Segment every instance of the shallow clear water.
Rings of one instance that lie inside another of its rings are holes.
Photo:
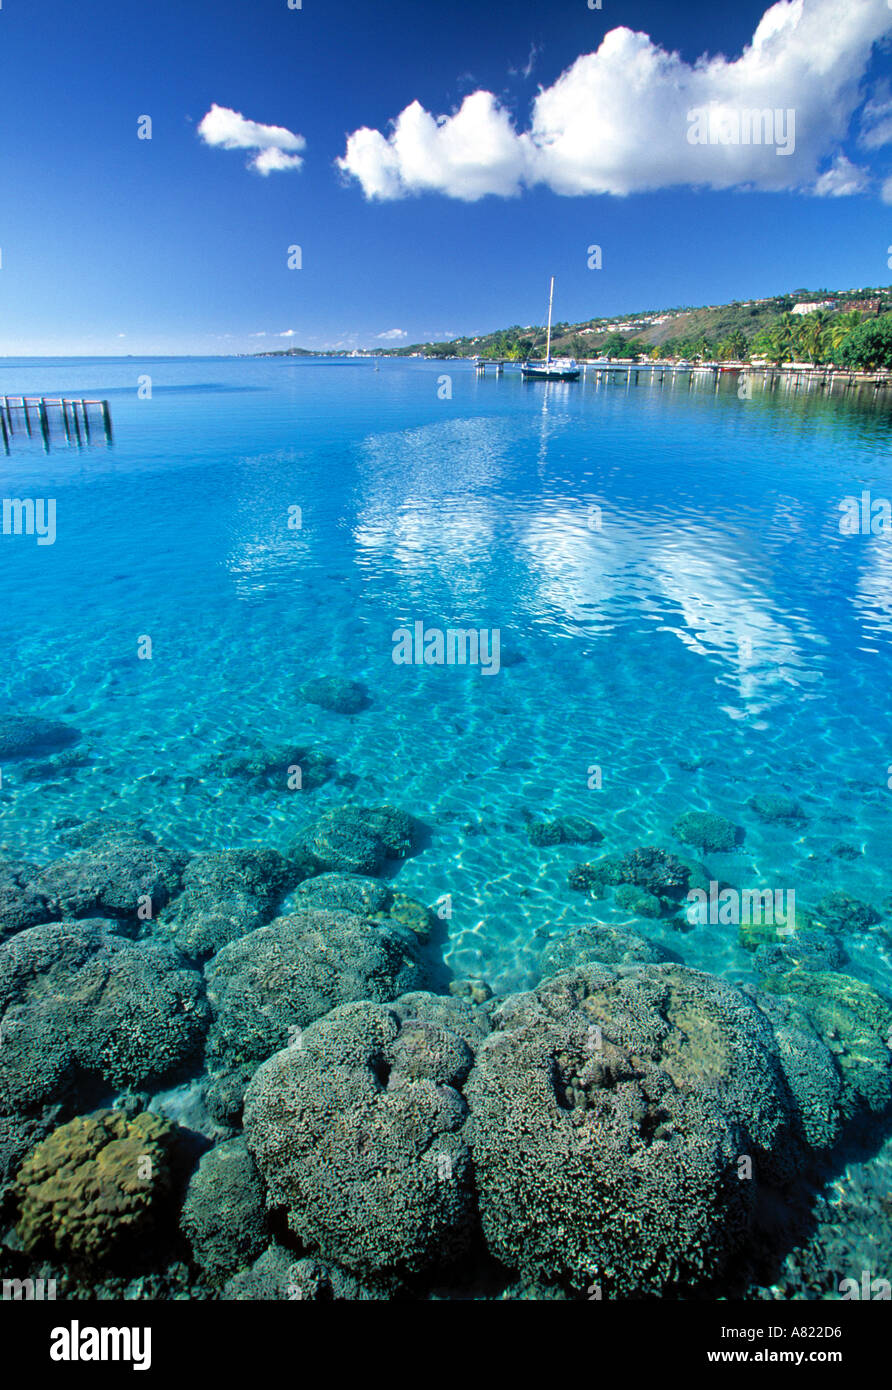
[[[0,495],[57,499],[57,542],[46,547],[25,536],[0,536],[0,696],[13,710],[62,717],[81,728],[93,760],[56,781],[24,781],[13,763],[2,771],[1,848],[45,859],[59,852],[56,823],[74,814],[140,815],[162,841],[191,850],[261,842],[285,847],[329,803],[390,801],[422,817],[431,831],[426,848],[399,868],[397,886],[429,902],[451,894],[448,961],[459,974],[483,974],[497,990],[529,985],[545,940],[577,922],[623,915],[568,888],[568,868],[593,854],[581,846],[531,847],[523,815],[585,814],[605,833],[599,853],[654,843],[679,850],[669,831],[681,811],[711,808],[745,826],[746,844],[733,854],[704,856],[713,875],[739,885],[793,889],[806,905],[839,888],[882,909],[890,899],[887,844],[892,754],[892,537],[839,534],[839,502],[848,495],[892,496],[890,407],[781,391],[739,401],[735,385],[523,384],[516,375],[478,377],[463,363],[355,362],[168,360],[0,363],[0,392],[108,397],[116,429],[113,448],[15,444],[0,464]],[[258,792],[207,771],[228,738],[242,742],[300,740],[333,754],[342,778],[315,791]],[[489,678],[476,667],[395,665],[392,632],[421,619],[428,628],[497,628],[511,663]],[[695,966],[752,979],[733,927],[700,927],[686,934],[661,921],[649,931]],[[359,678],[374,702],[350,717],[303,702],[298,687],[314,674]],[[848,939],[852,971],[889,993],[892,955],[883,932]],[[766,790],[795,795],[809,815],[804,825],[763,824],[745,803]],[[137,398],[139,375],[152,376],[152,399]],[[152,660],[138,660],[138,640],[151,636]],[[288,529],[289,507],[301,507],[302,528]],[[601,767],[602,789],[588,789],[591,766]]]

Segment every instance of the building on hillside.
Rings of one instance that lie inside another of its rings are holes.
[[[794,305],[791,311],[793,315],[806,315],[817,312],[822,309],[834,307],[834,302],[831,300],[822,300],[824,301],[801,302]]]
[[[878,298],[862,299],[863,300],[853,299],[844,302],[838,306],[842,312],[858,311],[864,313],[870,313],[879,314],[881,310],[881,302]]]

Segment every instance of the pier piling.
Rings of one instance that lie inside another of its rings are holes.
[[[35,434],[33,415],[36,411],[44,451],[49,452],[54,431],[63,431],[66,441],[80,447],[98,442],[91,418],[90,407],[97,409],[101,412],[105,444],[113,443],[111,416],[108,401],[98,399],[32,396],[20,396],[0,396],[0,415],[4,452],[8,454],[17,433],[17,424],[24,425],[23,434],[30,438]]]

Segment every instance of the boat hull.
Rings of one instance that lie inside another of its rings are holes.
[[[579,379],[581,372],[579,368],[557,369],[538,369],[530,367],[521,367],[522,377],[526,380],[555,381],[574,381]]]

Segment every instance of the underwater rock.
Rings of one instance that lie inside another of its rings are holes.
[[[179,889],[186,856],[170,852],[143,837],[113,831],[95,839],[69,857],[52,862],[36,876],[30,887],[49,902],[54,917],[59,919],[106,916],[119,918],[136,932],[149,904],[154,918]]]
[[[246,1083],[259,1063],[295,1039],[307,1025],[336,1006],[357,999],[385,1002],[409,990],[422,989],[429,983],[427,969],[420,956],[416,937],[388,919],[380,924],[344,911],[307,910],[281,917],[222,948],[206,967],[207,989],[215,1019],[207,1042],[211,1076],[207,1103],[217,1117],[233,1120]]]
[[[32,1253],[53,1252],[62,1257],[94,1263],[105,1261],[145,1232],[169,1186],[169,1154],[175,1129],[161,1118],[143,1112],[130,1121],[120,1112],[105,1110],[70,1120],[43,1140],[21,1167],[15,1188],[20,1211],[16,1228],[25,1250]]]
[[[216,762],[210,764],[207,770],[228,777],[239,778],[258,788],[281,791],[313,791],[332,778],[336,771],[334,760],[327,754],[306,746],[288,743],[270,746],[258,744],[248,750],[223,754]]]
[[[461,1133],[468,1111],[458,1088],[472,1065],[473,1053],[463,1038],[433,1023],[401,1018],[384,1006],[360,1001],[337,1008],[304,1030],[301,1047],[278,1052],[258,1069],[245,1095],[245,1138],[268,1185],[268,1204],[285,1210],[290,1228],[304,1246],[360,1275],[405,1275],[448,1262],[469,1248],[474,1226],[474,1207],[469,1154]]]
[[[28,1114],[77,1094],[78,1087],[100,1078],[112,1088],[140,1090],[174,1073],[196,1054],[209,1020],[200,974],[185,967],[181,956],[170,946],[156,942],[136,943],[114,934],[112,922],[87,920],[34,926],[16,934],[0,946],[0,1112]]]
[[[773,793],[757,793],[748,800],[747,805],[761,820],[771,823],[789,823],[804,822],[807,817],[801,805],[793,798],[785,795]]]
[[[0,941],[26,928],[52,920],[55,914],[43,894],[32,886],[32,881],[40,871],[36,865],[20,860],[0,860]]]
[[[311,858],[319,873],[340,872],[361,875],[377,875],[388,858],[404,858],[411,854],[416,844],[417,832],[413,818],[406,813],[389,806],[372,808],[341,805],[326,812],[304,830],[295,843],[292,853]]]
[[[603,835],[596,826],[582,816],[567,815],[550,821],[536,821],[532,820],[527,823],[527,832],[531,845],[538,847],[545,847],[560,844],[594,844],[603,840]]]
[[[8,761],[21,758],[33,758],[45,754],[54,754],[79,741],[81,735],[79,730],[60,721],[36,716],[0,714],[0,761]]]
[[[344,714],[355,714],[369,707],[371,701],[367,690],[363,684],[355,680],[335,677],[320,677],[309,680],[300,686],[301,697],[307,702],[316,705],[329,711]]]
[[[545,981],[533,992],[508,997],[491,1010],[493,1033],[479,1048],[465,1091],[472,1114],[467,1131],[474,1161],[482,1225],[491,1253],[526,1277],[561,1282],[582,1291],[596,1272],[609,1297],[658,1294],[716,1277],[746,1239],[757,1184],[738,1178],[740,1155],[751,1157],[756,1178],[791,1178],[800,1151],[791,1134],[788,1096],[768,1022],[739,990],[715,977],[675,965],[648,965],[622,970],[590,965]]]
[[[682,814],[672,827],[672,834],[684,843],[689,844],[703,852],[730,852],[743,843],[745,837],[743,829],[725,817],[711,812],[689,811]]]
[[[766,976],[763,982],[765,990],[783,997],[789,1008],[789,1018],[805,1031],[814,1031],[833,1056],[842,1082],[840,1109],[842,1120],[850,1120],[861,1111],[882,1114],[892,1101],[892,1007],[863,981],[844,973],[795,969],[782,974]]]
[[[841,891],[834,891],[824,896],[816,907],[816,915],[831,930],[855,932],[866,930],[882,921],[880,913],[870,905]]]
[[[300,869],[273,849],[254,848],[217,851],[198,855],[190,860],[183,874],[183,891],[159,919],[159,929],[170,934],[178,948],[187,956],[198,959],[212,956],[225,945],[264,924],[273,917],[284,894],[300,878]]]
[[[236,1137],[219,1144],[204,1154],[189,1183],[181,1214],[180,1225],[191,1246],[195,1261],[212,1283],[219,1284],[256,1259],[264,1249],[268,1241],[264,1187],[254,1162],[241,1137]]]
[[[360,807],[359,812],[364,824],[382,841],[387,859],[403,859],[410,856],[417,847],[420,826],[410,814],[390,805],[382,805],[374,807]]]
[[[632,965],[638,963],[656,963],[666,959],[667,954],[663,948],[628,930],[605,923],[596,922],[575,927],[547,945],[540,958],[540,968],[546,977],[593,962],[620,965]]]

